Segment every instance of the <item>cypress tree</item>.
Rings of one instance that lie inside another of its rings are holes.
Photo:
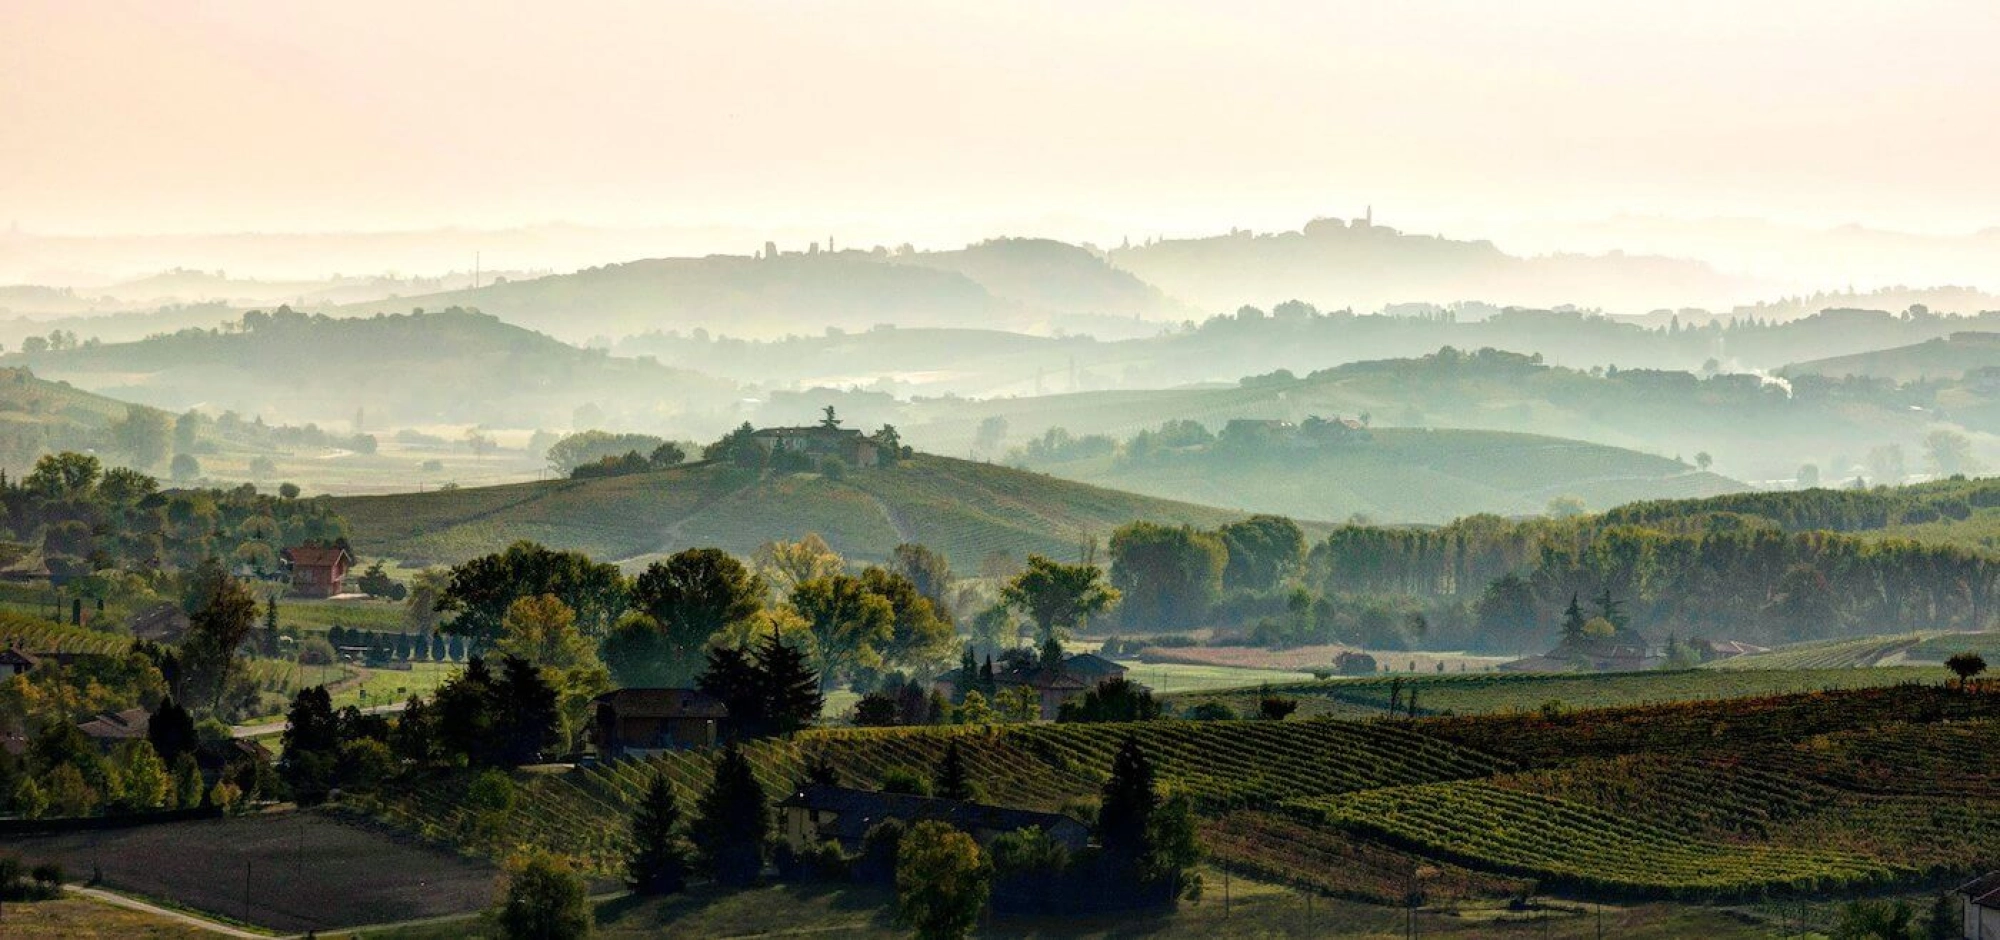
[[[149,720],[147,728],[147,738],[163,762],[173,765],[179,756],[194,752],[197,741],[194,725],[190,713],[178,704],[169,694],[162,701]]]
[[[1098,835],[1105,855],[1116,864],[1135,872],[1150,850],[1149,838],[1152,815],[1159,804],[1153,769],[1135,737],[1127,736],[1114,758],[1109,777],[1103,787],[1098,822]]]
[[[434,662],[445,662],[449,657],[447,644],[442,634],[432,630],[430,637],[430,659]]]
[[[958,801],[970,801],[974,799],[974,792],[963,759],[958,741],[954,740],[949,743],[935,778],[933,788],[935,795],[941,798]]]
[[[628,859],[628,884],[635,893],[652,895],[676,893],[685,888],[689,865],[688,852],[677,831],[680,815],[674,788],[664,773],[655,773],[648,790],[634,813],[631,825],[631,837],[634,848]]]
[[[702,867],[720,884],[741,887],[753,883],[762,871],[771,824],[765,792],[738,747],[731,741],[717,763],[712,783],[698,804],[698,816],[689,831]]]

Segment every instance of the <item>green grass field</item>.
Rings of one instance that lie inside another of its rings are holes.
[[[726,466],[699,465],[608,479],[535,483],[424,493],[334,499],[333,506],[346,520],[361,555],[452,563],[502,548],[520,538],[608,559],[632,562],[694,546],[715,546],[746,557],[764,542],[818,532],[840,553],[864,561],[884,560],[895,545],[909,540],[931,545],[967,569],[992,552],[1070,557],[1086,536],[1107,537],[1115,527],[1136,519],[1213,526],[1242,517],[1238,512],[1137,496],[985,464],[925,455],[889,467],[849,471],[842,481],[813,474],[772,475],[753,480]]]
[[[1279,937],[1328,937],[1385,940],[1408,936],[1412,926],[1423,937],[1503,938],[1575,940],[1611,936],[1633,940],[1663,940],[1695,936],[1718,940],[1750,940],[1775,936],[1773,929],[1725,909],[1675,904],[1604,905],[1562,904],[1516,913],[1495,902],[1435,904],[1411,914],[1403,909],[1326,897],[1211,867],[1201,871],[1207,889],[1200,903],[1184,903],[1174,912],[1124,918],[1008,918],[981,924],[974,937],[1085,940],[1143,937],[1153,940],[1268,940]],[[630,940],[667,936],[740,938],[818,936],[874,940],[908,937],[891,922],[889,891],[865,887],[780,885],[730,893],[705,887],[663,899],[617,898],[598,902],[594,908],[596,934],[602,940]],[[423,926],[320,935],[327,940],[497,940],[501,935],[491,916]]]

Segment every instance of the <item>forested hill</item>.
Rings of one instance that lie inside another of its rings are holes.
[[[1945,337],[1911,345],[1796,363],[1785,367],[1781,374],[1790,377],[1813,375],[1837,378],[1852,375],[1908,382],[1956,378],[1980,369],[2000,369],[2000,332],[1960,331]]]
[[[593,404],[611,418],[636,415],[656,426],[687,425],[687,433],[708,432],[728,423],[720,414],[736,397],[733,384],[684,370],[573,347],[488,315],[460,310],[342,319],[280,310],[274,314],[251,312],[230,328],[184,330],[128,343],[89,345],[8,355],[5,361],[115,397],[177,411],[197,406],[261,416],[276,423],[349,422],[359,413],[379,426],[482,423],[502,427],[567,426],[576,407]]]
[[[1737,515],[1776,525],[1789,532],[1815,531],[1858,532],[1889,530],[1920,537],[1936,537],[1953,524],[1968,532],[1974,526],[1989,525],[2000,535],[2000,478],[1943,480],[1900,487],[1813,489],[1800,491],[1735,493],[1702,499],[1641,502],[1619,507],[1603,515],[1605,523],[1658,526],[1681,524],[1705,524],[1704,520],[1717,514]],[[2000,547],[1989,540],[1970,542],[1992,550]]]
[[[1185,312],[1131,274],[1115,270],[1084,249],[1051,241],[999,240],[947,253],[850,251],[777,254],[772,257],[727,256],[651,259],[591,268],[571,273],[399,300],[426,306],[465,305],[498,315],[509,322],[579,340],[598,335],[627,335],[664,328],[721,330],[737,336],[778,336],[827,328],[864,329],[887,322],[910,327],[1042,328],[1059,316],[1171,316]],[[351,313],[380,306],[365,304],[349,308]]]
[[[1603,509],[1633,500],[1708,495],[1743,489],[1742,483],[1670,459],[1613,447],[1537,435],[1444,429],[1389,428],[1346,433],[1341,440],[1323,443],[1219,439],[1188,445],[1159,444],[1068,460],[1030,461],[1030,466],[1064,477],[1149,495],[1303,518],[1344,519],[1357,515],[1391,523],[1440,523],[1472,513],[1541,514],[1554,502],[1576,501],[1576,508]]]
[[[627,476],[329,500],[346,522],[357,550],[366,555],[455,562],[503,548],[519,538],[623,561],[696,546],[716,546],[747,557],[763,542],[818,533],[841,554],[864,561],[885,559],[897,543],[920,542],[946,553],[955,567],[971,571],[994,552],[1020,559],[1031,551],[1070,560],[1091,536],[1103,540],[1118,526],[1137,520],[1211,527],[1244,517],[1243,513],[1145,497],[974,462],[918,454],[891,467],[853,469],[836,479],[816,474],[763,473],[707,463]]]

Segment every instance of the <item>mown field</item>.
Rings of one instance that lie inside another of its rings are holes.
[[[1211,527],[1240,518],[1242,513],[1114,491],[990,465],[921,454],[894,467],[850,471],[840,481],[816,474],[747,475],[733,468],[704,464],[609,479],[533,483],[333,500],[361,555],[451,563],[498,550],[524,537],[601,558],[633,562],[690,547],[712,545],[746,557],[764,542],[818,532],[840,553],[865,561],[882,560],[901,541],[923,542],[968,567],[993,552],[1071,557],[1081,540],[1137,519]]]
[[[1695,672],[1621,677],[1468,677],[1433,681],[1438,697],[1496,713],[1393,720],[1163,721],[1124,725],[1031,725],[984,728],[823,730],[749,745],[745,752],[773,797],[790,789],[810,760],[825,759],[853,786],[874,786],[896,769],[927,773],[956,740],[984,799],[1009,805],[1086,813],[1122,739],[1135,738],[1152,758],[1164,788],[1193,798],[1218,859],[1231,867],[1338,897],[1397,903],[1421,872],[1439,897],[1472,900],[1507,897],[1527,883],[1593,898],[1718,900],[1774,893],[1805,896],[1911,886],[2000,864],[2000,768],[1977,743],[2000,731],[2000,686],[1946,688],[1932,671],[1930,681],[1836,689],[1827,675]],[[531,843],[572,854],[596,871],[614,872],[624,851],[622,832],[602,822],[626,814],[654,774],[664,774],[691,802],[712,775],[712,753],[685,752],[564,772],[523,774],[516,806],[497,817],[471,815],[460,805],[461,777],[436,777],[385,802],[384,818],[425,836],[498,854]],[[1558,688],[1587,693],[1589,678],[1606,697],[1649,704],[1607,708],[1510,708]],[[1385,682],[1347,684],[1386,691]],[[1849,670],[1872,677],[1897,670]]]

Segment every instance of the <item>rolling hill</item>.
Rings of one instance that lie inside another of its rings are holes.
[[[1700,377],[1692,373],[1630,369],[1580,370],[1547,365],[1534,357],[1489,349],[1471,353],[1449,348],[1422,357],[1350,363],[1300,376],[1280,372],[1219,384],[1150,390],[1081,392],[1036,398],[932,399],[912,404],[895,422],[906,438],[930,450],[958,453],[973,446],[981,423],[995,417],[1005,422],[1013,445],[1055,426],[1076,434],[1111,434],[1122,438],[1170,420],[1192,419],[1218,430],[1231,418],[1302,421],[1307,418],[1370,415],[1375,426],[1442,427],[1544,434],[1692,460],[1703,451],[1713,455],[1717,472],[1743,480],[1787,480],[1806,462],[1823,467],[1828,479],[1844,479],[1870,449],[1894,443],[1910,454],[1923,454],[1925,436],[1942,421],[1960,421],[1971,431],[1985,428],[1994,395],[1971,387],[1947,409],[1937,389],[1862,387],[1817,378],[1788,390],[1749,374]],[[1998,452],[1990,439],[1974,438],[1974,457],[1990,464]]]
[[[484,424],[504,428],[567,427],[576,408],[592,405],[609,419],[669,427],[679,423],[704,433],[726,426],[736,395],[734,384],[681,369],[580,349],[486,315],[462,310],[338,319],[283,310],[273,314],[251,313],[230,329],[188,329],[142,340],[9,355],[7,362],[32,365],[38,374],[127,400],[176,411],[197,407],[262,416],[268,421],[346,423],[359,412],[376,426]]]
[[[0,467],[18,478],[44,453],[60,450],[94,451],[110,448],[112,423],[123,418],[132,405],[71,387],[67,383],[45,380],[26,368],[0,368]]]
[[[1640,499],[1708,496],[1743,489],[1741,483],[1667,459],[1624,449],[1539,435],[1443,429],[1387,428],[1368,432],[1366,438],[1323,447],[1274,447],[1248,453],[1216,446],[1161,453],[1136,461],[1112,456],[1034,465],[1054,475],[1152,496],[1310,519],[1344,519],[1357,514],[1387,522],[1440,523],[1475,512],[1515,515],[1542,513],[1554,497],[1578,497],[1593,511]]]
[[[1133,495],[1001,467],[921,454],[893,467],[850,471],[841,481],[814,474],[749,476],[736,468],[707,463],[608,479],[554,481],[332,500],[361,555],[458,562],[525,538],[625,563],[693,546],[715,546],[746,556],[764,542],[817,532],[837,551],[859,560],[881,560],[901,542],[919,541],[946,553],[954,564],[970,571],[991,552],[1072,558],[1080,541],[1136,519],[1210,527],[1243,517],[1239,512]]]
[[[1040,328],[1063,316],[1101,315],[1125,318],[1149,314],[1171,316],[1185,311],[1131,274],[1113,269],[1087,250],[1051,240],[1001,239],[950,252],[923,253],[852,250],[748,256],[649,259],[398,300],[398,304],[474,307],[514,323],[574,339],[672,329],[726,330],[733,336],[778,336],[833,328],[866,329],[885,322],[910,327]],[[363,303],[346,309],[350,315],[380,306]]]
[[[1789,379],[1806,374],[1835,378],[1861,376],[1908,382],[1957,378],[1975,370],[2000,367],[2000,332],[1963,331],[1917,344],[1802,362],[1786,366],[1780,373]]]

